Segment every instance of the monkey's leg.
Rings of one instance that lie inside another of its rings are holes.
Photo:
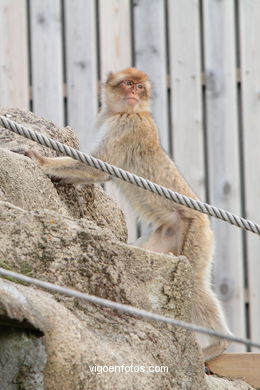
[[[181,254],[181,249],[182,251],[184,233],[187,228],[187,221],[181,218],[178,212],[173,212],[165,217],[165,222],[161,224],[158,228],[143,236],[138,239],[135,244],[136,245],[145,249],[166,254],[171,253],[177,256]]]
[[[153,231],[139,238],[134,244],[135,245],[140,247],[144,249],[146,249],[157,252],[164,253],[169,253],[172,247],[172,240],[170,239],[168,240],[162,239],[162,235],[163,226],[161,226],[154,231]]]
[[[213,234],[211,230],[208,217],[202,214],[187,211],[190,215],[190,221],[185,235],[182,253],[190,262],[193,268],[194,282],[194,303],[192,307],[193,311],[192,322],[198,324],[227,335],[231,334],[226,322],[220,303],[211,288],[210,282],[211,276],[211,260],[213,256]],[[219,355],[229,346],[230,342],[226,340],[212,337],[209,337],[210,345],[202,350],[206,361],[211,359]]]
[[[213,291],[208,286],[204,289],[200,286],[196,285],[196,279],[195,281],[194,292],[193,319],[193,323],[207,327],[215,331],[217,331],[226,335],[232,335],[227,325],[222,309],[218,300]],[[202,349],[205,361],[210,360],[224,352],[228,347],[230,345],[230,341],[223,339],[217,338],[209,335],[210,345]]]
[[[24,151],[23,154],[31,159],[37,163],[43,170],[48,176],[53,177],[57,180],[63,183],[72,184],[77,184],[84,183],[89,184],[106,181],[110,180],[110,176],[106,173],[86,165],[69,157],[63,157],[51,158],[45,157],[34,151]]]

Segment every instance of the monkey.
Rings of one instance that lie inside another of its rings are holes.
[[[73,184],[84,183],[88,184],[103,183],[112,179],[129,201],[139,218],[150,226],[150,232],[138,239],[134,244],[144,249],[167,254],[171,253],[177,256],[182,255],[186,256],[193,269],[194,286],[193,290],[194,304],[192,308],[192,322],[209,328],[227,335],[231,334],[226,322],[221,306],[211,287],[211,270],[213,254],[213,235],[208,216],[197,211],[190,209],[113,177],[106,173],[86,165],[69,157],[47,158],[32,150],[28,150],[25,154],[37,163],[48,176],[58,178],[64,183]],[[135,68],[129,68],[114,73],[110,72],[102,87],[101,108],[97,117],[96,126],[98,137],[91,153],[94,157],[148,179],[158,184],[185,195],[194,199],[198,198],[181,174],[173,161],[160,145],[159,132],[151,113],[152,88],[150,79],[146,73]],[[228,340],[210,337],[210,344],[202,349],[205,361],[210,360],[223,352],[230,344]]]

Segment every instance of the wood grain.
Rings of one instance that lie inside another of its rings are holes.
[[[221,376],[228,377],[235,379],[241,379],[245,381],[255,388],[260,388],[260,354],[250,353],[226,353],[221,355],[217,358],[207,362],[207,365],[212,372]]]
[[[17,1],[13,0],[1,0],[0,3],[0,87],[1,85],[0,102],[0,106],[17,106],[24,109],[29,109],[29,89],[28,48],[27,25],[26,0]]]
[[[240,8],[240,31],[241,53],[241,77],[243,124],[243,143],[244,157],[246,217],[259,222],[260,220],[260,208],[258,207],[260,200],[260,160],[259,156],[260,146],[260,70],[260,52],[259,47],[255,39],[256,36],[260,36],[260,2],[257,0],[243,0],[239,2]],[[247,233],[247,253],[248,275],[249,294],[251,337],[256,341],[260,342],[260,285],[259,281],[260,269],[259,252],[260,254],[260,238]]]
[[[84,152],[89,152],[96,134],[94,127],[98,106],[98,93],[97,88],[98,84],[97,75],[97,43],[95,27],[95,23],[96,13],[94,0],[65,0],[65,33],[66,55],[67,102],[68,124],[76,130],[79,136],[81,149]]]
[[[30,3],[31,27],[31,41],[32,71],[33,111],[47,119],[51,120],[61,127],[64,123],[64,108],[63,85],[63,68],[62,45],[61,5],[60,0],[35,0]]]
[[[200,50],[201,50],[199,16],[199,0],[173,0],[169,2],[169,33],[171,86],[172,142],[173,156],[175,161],[184,176],[196,193],[202,200],[206,200],[206,177],[204,161],[204,142],[202,100],[201,59]]]
[[[206,81],[206,104],[208,160],[209,168],[209,185],[210,203],[239,215],[241,214],[240,171],[240,161],[238,129],[238,116],[236,74],[236,56],[234,8],[234,2],[213,0],[205,0],[203,3],[205,67]],[[215,234],[216,246],[214,276],[214,282],[215,290],[228,316],[228,322],[232,332],[241,337],[245,336],[244,274],[242,244],[242,231],[215,219],[212,221]],[[240,352],[245,350],[243,345],[232,344],[232,352]]]

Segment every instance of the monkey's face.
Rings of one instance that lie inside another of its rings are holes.
[[[119,95],[121,95],[124,102],[126,104],[134,107],[135,106],[146,96],[146,93],[144,83],[137,81],[132,80],[134,79],[129,79],[121,81],[117,88],[119,89]]]
[[[110,74],[105,85],[105,102],[111,111],[116,112],[120,112],[135,113],[139,112],[150,111],[150,98],[151,88],[148,76],[144,73],[134,68],[130,68],[114,74]]]

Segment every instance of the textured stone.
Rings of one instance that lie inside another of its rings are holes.
[[[10,325],[0,328],[0,370],[1,374],[0,385],[1,390],[14,390],[18,389],[31,390],[44,390],[44,370],[47,360],[47,355],[45,349],[45,345],[42,337],[39,336],[39,332],[36,333]]]
[[[87,185],[81,186],[63,185],[56,183],[53,184],[43,173],[39,167],[32,161],[25,156],[13,153],[0,149],[0,159],[1,163],[0,178],[0,199],[10,201],[15,205],[19,207],[31,210],[45,208],[53,210],[59,210],[62,214],[71,216],[77,218],[86,218],[94,220],[100,227],[108,227],[114,233],[115,237],[123,241],[127,241],[127,230],[123,212],[118,207],[115,202],[106,195],[100,186]],[[0,109],[0,115],[7,115],[8,118],[31,129],[42,133],[52,138],[75,148],[79,149],[79,141],[72,129],[68,127],[62,128],[57,127],[53,123],[42,118],[30,112],[18,109]],[[56,152],[50,149],[10,131],[0,126],[0,148],[12,150],[27,150],[32,149],[41,153],[47,156],[57,156]]]

